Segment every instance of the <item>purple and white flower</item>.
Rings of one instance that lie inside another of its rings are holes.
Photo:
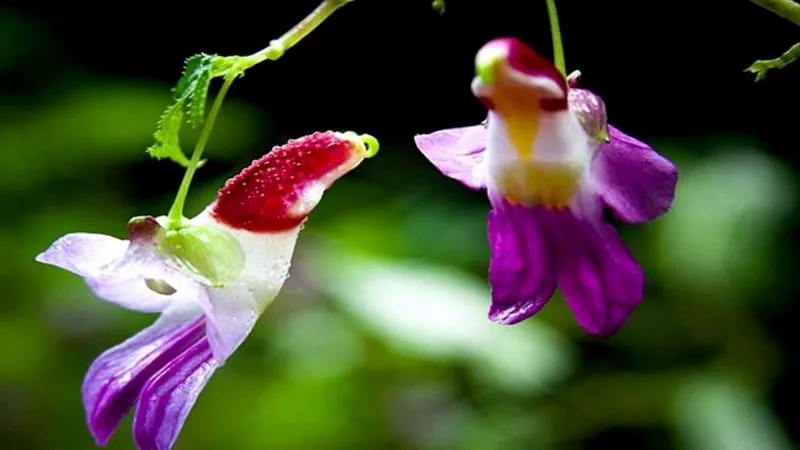
[[[576,88],[578,72],[568,77],[516,38],[496,38],[481,48],[476,57],[476,73],[471,92],[488,108],[488,119],[482,124],[415,136],[417,147],[443,174],[473,189],[486,189],[492,207],[488,217],[488,237],[491,253],[489,280],[491,287],[490,320],[511,325],[533,316],[544,307],[558,287],[580,326],[591,334],[609,336],[618,330],[644,297],[644,274],[615,229],[602,218],[606,207],[621,221],[640,224],[653,220],[669,211],[675,196],[678,173],[676,167],[648,145],[607,124],[605,102],[590,91]]]
[[[62,236],[35,259],[82,276],[96,296],[129,309],[161,315],[151,326],[100,355],[89,368],[81,390],[89,428],[97,444],[104,447],[123,418],[135,407],[133,436],[139,450],[166,450],[172,447],[194,403],[211,376],[243,342],[264,310],[272,303],[287,277],[295,245],[302,225],[327,188],[377,150],[351,133],[326,132],[309,135],[273,149],[226,183],[214,201],[196,217],[183,223],[179,229],[170,228],[167,218],[141,217],[130,220],[126,241],[102,234],[73,233]]]

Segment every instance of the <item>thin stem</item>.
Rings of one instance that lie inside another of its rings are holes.
[[[760,60],[756,61],[744,71],[755,73],[757,82],[763,80],[769,70],[777,69],[781,69],[785,67],[800,58],[800,43],[797,43],[777,58],[766,60]]]
[[[325,21],[338,9],[348,3],[355,0],[324,0],[321,4],[300,22],[279,38],[270,42],[270,45],[262,50],[244,58],[248,68],[265,60],[276,60],[282,56],[284,52],[293,47]]]
[[[750,0],[750,1],[799,26],[800,26],[800,4],[799,4],[792,0]]]
[[[316,9],[294,27],[279,38],[270,42],[269,46],[262,50],[249,56],[239,58],[238,63],[232,71],[225,77],[224,82],[211,108],[196,145],[173,204],[168,214],[169,227],[173,229],[180,228],[183,218],[183,211],[185,202],[193,176],[200,162],[201,156],[208,141],[215,121],[225,96],[234,80],[247,69],[266,60],[277,60],[289,49],[298,43],[320,25],[338,9],[353,0],[324,0]]]
[[[168,218],[171,226],[179,227],[180,223],[183,218],[183,211],[186,197],[194,174],[196,170],[205,147],[210,137],[211,132],[225,96],[236,77],[236,74],[225,77],[223,84],[212,105],[207,118],[202,129],[200,136],[194,149],[189,164],[183,178],[174,202],[168,214]]]
[[[546,0],[553,44],[553,49],[555,66],[566,76],[566,69],[563,46],[562,41],[558,16],[556,7],[555,0]]]

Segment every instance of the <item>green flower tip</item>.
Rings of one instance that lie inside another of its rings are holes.
[[[492,85],[495,80],[498,66],[507,58],[507,49],[500,45],[486,45],[478,51],[475,57],[475,74],[483,85],[488,86]]]
[[[379,141],[374,137],[368,134],[363,134],[358,136],[361,142],[365,149],[364,154],[364,158],[370,158],[376,155],[380,148]]]
[[[182,270],[205,284],[215,287],[221,287],[229,284],[236,280],[244,268],[245,262],[244,251],[236,238],[225,230],[210,225],[191,225],[175,230],[166,230],[164,234],[159,241],[159,251],[172,263]]]
[[[347,139],[354,143],[358,151],[362,154],[364,158],[370,158],[374,156],[378,153],[380,147],[379,142],[376,138],[368,134],[358,134],[352,131],[348,131],[340,134],[346,139]]]

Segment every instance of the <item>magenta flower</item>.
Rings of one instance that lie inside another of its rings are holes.
[[[490,41],[477,53],[472,92],[489,109],[487,121],[479,125],[438,131],[414,138],[420,151],[445,175],[473,189],[486,188],[492,208],[488,217],[488,238],[491,251],[489,278],[492,299],[488,319],[505,324],[515,324],[539,312],[559,287],[579,326],[591,334],[607,336],[617,331],[640,302],[644,291],[644,274],[613,227],[602,218],[607,206],[618,219],[630,223],[644,223],[667,213],[673,202],[678,176],[675,166],[647,145],[608,125],[603,100],[592,92],[575,88],[578,72],[566,79],[556,68],[523,43],[510,37]]]
[[[140,217],[129,222],[127,241],[100,234],[74,233],[62,237],[35,259],[59,267],[81,276],[97,296],[132,310],[161,313],[159,318],[149,327],[98,357],[87,372],[82,389],[88,427],[98,445],[104,446],[127,413],[135,406],[133,434],[138,449],[170,450],[193,405],[209,378],[243,342],[266,307],[274,300],[287,276],[300,228],[327,188],[377,149],[374,139],[369,148],[353,133],[314,133],[272,150],[226,183],[213,203],[179,230],[168,230],[166,218]]]

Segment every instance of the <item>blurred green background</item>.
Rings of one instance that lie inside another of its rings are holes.
[[[260,65],[235,84],[224,106],[190,197],[189,215],[209,203],[224,180],[275,145],[315,130],[350,129],[379,137],[382,152],[332,187],[301,233],[290,280],[248,340],[206,387],[177,442],[177,449],[597,449],[619,445],[645,449],[730,450],[783,450],[797,447],[800,423],[793,415],[800,369],[796,360],[796,248],[798,66],[771,73],[759,85],[741,71],[754,60],[777,56],[797,40],[797,28],[744,1],[667,3],[657,9],[648,2],[560,2],[568,67],[583,71],[583,85],[604,96],[614,125],[652,144],[679,165],[681,176],[674,211],[654,224],[619,227],[648,275],[647,297],[623,330],[609,340],[592,339],[578,328],[559,296],[537,317],[510,328],[488,322],[486,198],[442,177],[413,147],[413,134],[481,122],[484,112],[469,92],[473,56],[482,43],[499,35],[517,35],[549,57],[550,47],[544,2],[449,2],[442,18],[424,1],[357,1],[342,10],[279,62]],[[84,422],[79,383],[97,354],[133,334],[155,319],[100,302],[75,275],[33,262],[34,256],[62,234],[80,230],[123,236],[128,217],[166,213],[182,172],[175,164],[148,159],[144,152],[185,57],[195,53],[248,54],[266,45],[315,7],[315,1],[277,2],[260,5],[232,2],[212,11],[190,4],[20,4],[0,6],[0,280],[5,292],[0,322],[0,449],[94,449]],[[107,448],[131,449],[130,420],[125,420]]]

